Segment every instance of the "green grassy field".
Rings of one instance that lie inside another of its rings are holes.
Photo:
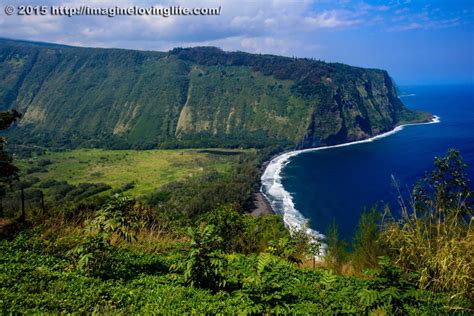
[[[149,150],[145,151],[125,150],[81,149],[61,152],[49,152],[38,157],[18,161],[17,164],[25,175],[37,177],[42,181],[52,179],[60,181],[66,181],[71,184],[88,183],[106,183],[114,188],[118,188],[127,183],[134,183],[136,187],[126,192],[135,195],[145,194],[167,183],[188,178],[213,170],[226,173],[236,164],[239,157],[251,151],[249,150],[164,150]],[[46,166],[48,172],[31,172],[34,167],[46,160],[53,162]]]

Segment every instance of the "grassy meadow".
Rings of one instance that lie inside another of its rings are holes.
[[[238,158],[254,150],[191,150],[187,149],[179,150],[149,150],[145,151],[127,150],[81,149],[67,151],[57,152],[48,152],[43,155],[17,161],[17,165],[26,176],[39,178],[41,183],[52,179],[58,181],[66,181],[71,184],[76,185],[83,183],[103,183],[109,185],[114,189],[120,188],[128,183],[133,183],[134,187],[126,192],[134,196],[148,193],[165,184],[201,175],[206,172],[215,171],[222,173],[228,173],[232,167],[236,165]]]

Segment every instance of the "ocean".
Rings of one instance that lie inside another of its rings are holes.
[[[327,228],[333,221],[337,222],[340,237],[348,241],[351,240],[363,209],[378,205],[380,209],[387,204],[395,216],[401,213],[397,200],[398,188],[404,195],[408,195],[414,183],[427,172],[432,170],[434,158],[438,156],[444,156],[451,147],[459,150],[468,166],[467,173],[474,182],[474,85],[439,85],[437,86],[406,86],[400,87],[402,94],[401,99],[407,107],[430,112],[440,118],[431,124],[409,125],[367,141],[357,142],[353,144],[317,150],[306,150],[287,153],[276,158],[269,164],[262,177],[262,190],[276,212],[283,215],[286,225],[299,227],[309,220],[310,229],[313,234],[325,234]]]

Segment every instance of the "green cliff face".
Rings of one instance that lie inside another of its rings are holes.
[[[15,108],[25,114],[23,120],[10,134],[11,140],[53,146],[88,146],[122,148],[182,147],[203,146],[262,146],[274,144],[303,148],[363,139],[391,129],[399,123],[428,120],[431,115],[408,110],[400,101],[390,78],[385,71],[359,68],[310,60],[236,52],[228,53],[215,48],[176,49],[166,53],[111,49],[82,48],[7,40],[0,40],[0,110]]]

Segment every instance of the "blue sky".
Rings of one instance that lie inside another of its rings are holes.
[[[474,82],[474,0],[425,1],[421,0],[366,1],[338,0],[268,0],[254,1],[208,0],[184,1],[168,0],[156,1],[82,0],[68,1],[54,0],[32,1],[4,0],[0,6],[0,36],[4,37],[61,43],[80,46],[109,47],[154,50],[167,50],[177,47],[212,45],[228,50],[239,50],[257,53],[269,53],[288,56],[309,57],[359,66],[387,69],[398,84],[421,84]],[[223,7],[221,16],[195,17],[176,16],[165,18],[157,16],[107,17],[5,16],[3,6],[10,5],[63,5],[72,7],[84,4],[97,7],[138,5],[144,7],[178,5],[189,7]]]

